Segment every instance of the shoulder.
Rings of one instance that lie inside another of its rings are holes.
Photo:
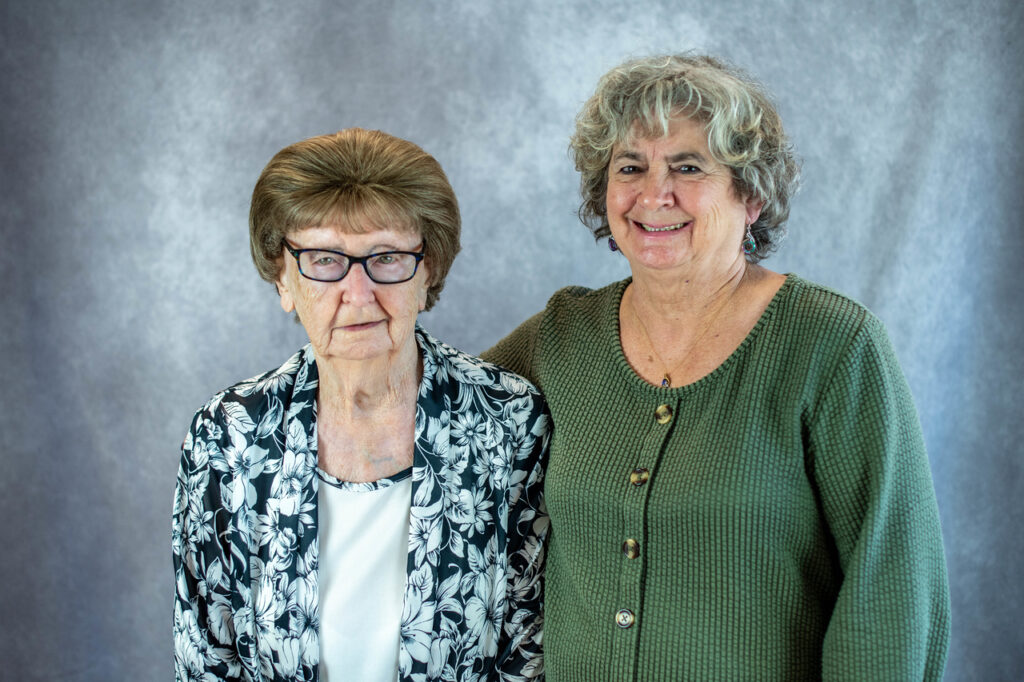
[[[871,376],[902,377],[897,358],[886,329],[881,320],[861,303],[828,287],[791,275],[787,282],[788,290],[780,302],[778,318],[772,322],[773,332],[769,337],[775,346],[783,346],[788,350],[776,353],[782,362],[780,368],[809,367],[823,386],[835,381],[865,381]]]
[[[546,457],[546,444],[550,435],[551,425],[547,403],[535,385],[520,375],[485,360],[465,353],[437,340],[421,328],[417,328],[417,336],[423,351],[424,365],[417,411],[417,429],[423,425],[428,433],[438,424],[449,423],[459,442],[467,442],[468,434],[480,432],[487,434],[488,448],[473,451],[487,459],[499,451],[492,449],[501,443],[500,451],[512,458],[514,468],[528,469],[542,464]],[[437,463],[445,459],[431,458]]]
[[[885,337],[884,325],[867,307],[852,298],[826,286],[806,280],[796,275],[790,275],[779,298],[780,320],[787,332],[809,340],[813,339],[816,344],[846,346],[858,338]]]
[[[623,291],[629,283],[628,279],[611,283],[603,287],[595,289],[579,286],[569,286],[558,290],[550,298],[545,309],[548,313],[561,314],[574,314],[601,313],[613,305],[618,305]]]
[[[571,286],[560,289],[551,296],[539,317],[536,333],[543,346],[552,343],[573,345],[579,341],[578,337],[592,338],[607,326],[608,320],[616,314],[622,294],[629,282],[629,279],[615,282],[597,289],[592,289],[580,286]]]
[[[552,295],[543,309],[521,324],[484,354],[487,359],[503,366],[509,367],[535,381],[541,389],[545,389],[545,376],[549,362],[553,359],[557,362],[564,360],[566,353],[575,356],[581,348],[589,347],[596,339],[605,339],[616,333],[618,304],[629,279],[597,289],[573,286],[560,289]]]
[[[281,366],[237,383],[218,392],[196,411],[189,434],[190,438],[202,436],[220,441],[229,428],[241,434],[247,434],[256,430],[259,425],[272,422],[266,418],[267,412],[283,409],[290,404],[296,389],[315,388],[316,380],[315,362],[311,347],[307,345],[291,356]],[[281,419],[274,419],[273,424],[277,425]]]
[[[455,391],[461,386],[472,386],[486,392],[492,399],[500,401],[518,397],[527,397],[540,400],[539,391],[529,380],[505,368],[464,352],[438,340],[422,328],[417,328],[417,336],[424,353],[424,379],[439,385],[450,384]]]

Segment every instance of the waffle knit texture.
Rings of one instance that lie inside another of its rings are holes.
[[[555,293],[548,305],[483,356],[532,380],[546,396],[555,422],[545,494],[552,524],[545,589],[545,661],[548,682],[691,680],[940,680],[949,642],[949,595],[937,506],[921,431],[911,396],[882,324],[864,306],[791,274],[746,339],[718,369],[690,385],[667,389],[648,384],[630,368],[619,343],[618,308],[629,279],[595,291],[572,286]],[[626,540],[635,540],[635,559],[624,553]]]

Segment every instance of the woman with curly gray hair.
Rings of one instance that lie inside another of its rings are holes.
[[[865,307],[798,276],[772,272],[758,264],[778,245],[796,183],[797,165],[776,109],[758,84],[715,58],[685,55],[632,60],[606,74],[578,117],[571,147],[582,181],[581,219],[629,262],[632,277],[597,290],[572,287],[557,292],[543,309],[484,355],[536,382],[549,403],[555,425],[545,492],[551,523],[545,594],[545,663],[549,680],[688,680],[941,679],[948,644],[949,596],[936,501],[916,410],[883,326]]]

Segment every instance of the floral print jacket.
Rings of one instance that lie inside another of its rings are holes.
[[[525,379],[444,345],[417,327],[424,370],[418,396],[406,584],[399,645],[399,681],[542,680],[541,649],[541,573],[548,520],[540,497],[551,423],[543,399]],[[172,546],[176,588],[173,622],[176,680],[317,681],[319,653],[316,396],[319,373],[309,344],[278,369],[233,386],[215,396],[196,415],[184,442],[173,510]]]

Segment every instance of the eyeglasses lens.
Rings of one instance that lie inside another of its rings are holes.
[[[417,258],[411,254],[397,253],[381,253],[368,258],[363,263],[370,278],[379,283],[396,283],[411,279],[417,268]],[[300,257],[300,267],[303,274],[310,278],[321,281],[336,281],[341,279],[347,274],[351,260],[340,254],[328,251],[303,251]]]

